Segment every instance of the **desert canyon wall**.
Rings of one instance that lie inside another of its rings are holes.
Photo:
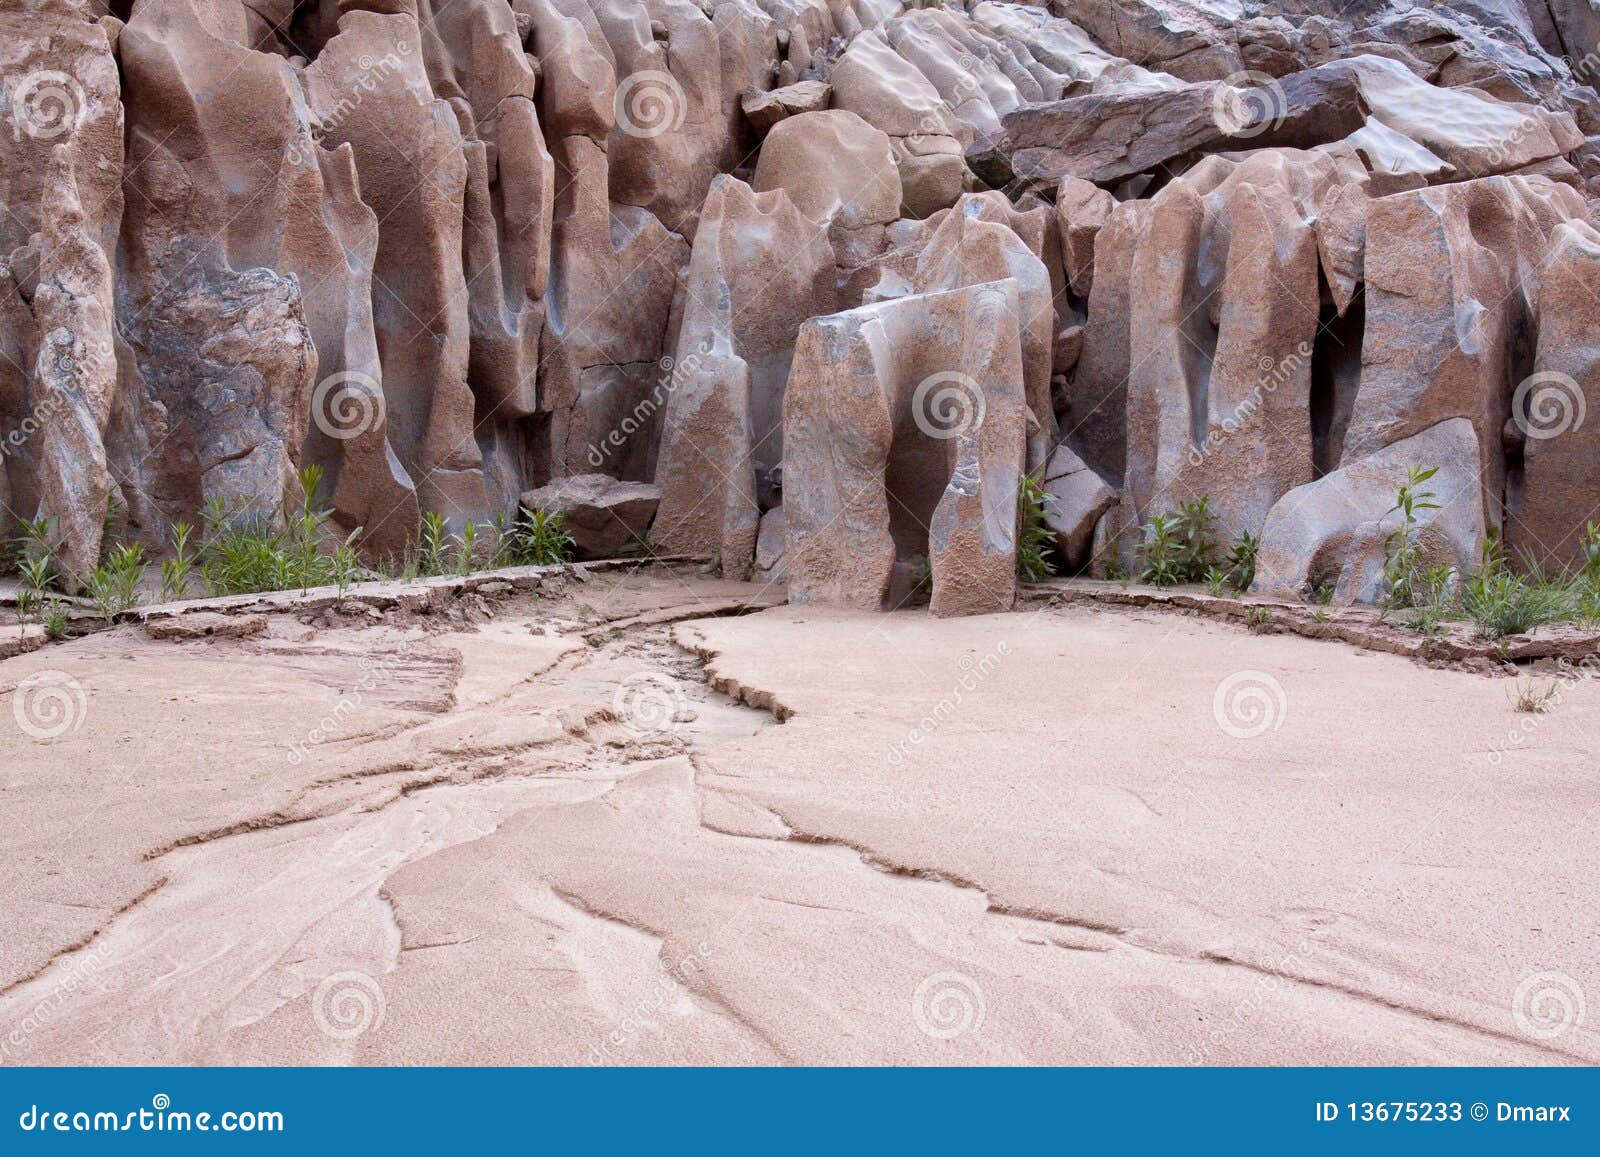
[[[929,567],[936,613],[1000,609],[1012,603],[1018,485],[1030,473],[1052,493],[1057,552],[1069,565],[1101,570],[1133,549],[1142,522],[1184,501],[1209,496],[1223,537],[1261,536],[1257,589],[1289,593],[1328,583],[1345,599],[1370,598],[1395,487],[1414,464],[1440,468],[1427,533],[1467,563],[1490,532],[1552,566],[1570,562],[1600,499],[1600,93],[1599,16],[1586,0],[1354,0],[1048,0],[0,0],[0,534],[40,515],[55,520],[69,570],[92,568],[107,530],[159,553],[170,525],[216,503],[268,515],[300,500],[297,467],[322,466],[327,501],[370,556],[404,552],[431,511],[458,525],[515,509],[523,493],[581,475],[654,486],[661,547],[788,579],[792,598],[879,607]]]

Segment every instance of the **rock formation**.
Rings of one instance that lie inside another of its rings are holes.
[[[1221,537],[1270,534],[1275,585],[1339,580],[1341,596],[1370,597],[1370,509],[1352,529],[1315,487],[1387,485],[1405,454],[1473,455],[1421,463],[1475,484],[1478,514],[1449,524],[1451,550],[1491,531],[1547,566],[1569,565],[1600,500],[1592,310],[1600,250],[1591,208],[1600,191],[1600,26],[1586,4],[1517,0],[1423,6],[1376,0],[1331,12],[1297,0],[1234,7],[1141,0],[1030,3],[900,0],[12,0],[0,13],[0,535],[35,517],[51,520],[68,577],[81,582],[100,558],[103,527],[159,553],[172,525],[215,503],[268,516],[299,499],[299,470],[321,466],[325,500],[370,559],[411,550],[424,512],[460,524],[512,512],[527,494],[592,474],[660,488],[652,535],[667,547],[792,582],[797,597],[898,605],[925,561],[940,614],[1009,606],[1018,471],[1050,490],[1057,559],[1073,568],[1127,563],[1149,518],[1207,496]],[[905,427],[919,380],[945,371],[973,379],[984,424],[946,441]]]

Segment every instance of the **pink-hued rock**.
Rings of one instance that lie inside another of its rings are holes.
[[[741,93],[741,108],[746,118],[757,132],[764,135],[775,125],[788,117],[828,109],[832,89],[829,84],[815,80],[799,82],[780,88],[765,91],[753,88]]]
[[[1318,231],[1319,208],[1336,197],[1359,196],[1365,174],[1346,145],[1336,153],[1262,150],[1239,161],[1209,157],[1156,197],[1134,256],[1128,291],[1130,345],[1124,502],[1134,525],[1201,496],[1210,498],[1219,539],[1227,544],[1243,532],[1258,534],[1271,506],[1287,492],[1315,478],[1316,440],[1311,411],[1312,364],[1319,332],[1321,260]]]
[[[1562,221],[1585,218],[1588,207],[1576,191],[1539,177],[1494,177],[1397,194],[1371,202],[1366,222],[1366,318],[1360,383],[1343,443],[1342,463],[1346,465],[1451,417],[1469,418],[1477,433],[1486,524],[1495,529],[1502,527],[1506,469],[1501,436],[1508,418],[1523,334],[1532,330],[1551,234]]]
[[[1056,550],[1062,564],[1069,569],[1078,569],[1089,561],[1093,535],[1102,515],[1117,502],[1118,493],[1065,444],[1061,443],[1051,454],[1044,472],[1043,487],[1051,499],[1045,506],[1044,522],[1054,534]]]
[[[902,188],[888,136],[852,112],[836,109],[790,117],[775,126],[764,141],[752,184],[758,193],[782,188],[801,212],[817,223],[847,229],[886,224],[900,216]]]
[[[1286,494],[1271,508],[1262,531],[1252,592],[1291,599],[1305,597],[1318,587],[1331,587],[1339,604],[1378,602],[1389,537],[1403,524],[1393,508],[1408,471],[1417,466],[1439,470],[1423,487],[1433,494],[1437,509],[1420,509],[1415,533],[1428,565],[1453,565],[1464,573],[1477,564],[1487,530],[1479,497],[1476,436],[1471,423],[1459,418],[1444,421]]]
[[[945,292],[893,299],[809,322],[802,328],[785,401],[785,536],[791,600],[872,609],[885,605],[897,567],[925,557],[931,569],[933,614],[952,615],[1008,610],[1014,600],[1017,493],[1025,454],[1026,408],[1016,283],[1008,279]]]
[[[708,195],[684,282],[684,310],[666,398],[657,479],[664,497],[654,536],[673,552],[720,557],[730,565],[754,555],[760,512],[777,502],[784,449],[782,426],[783,400],[797,333],[806,318],[832,312],[835,299],[833,255],[825,227],[801,214],[782,189],[757,194],[737,178],[719,176]]]
[[[1533,370],[1512,392],[1511,416],[1504,430],[1506,444],[1521,451],[1522,472],[1508,481],[1507,546],[1552,571],[1584,566],[1583,536],[1589,522],[1600,523],[1596,491],[1600,473],[1600,350],[1593,341],[1596,301],[1600,299],[1600,234],[1586,222],[1570,221],[1556,226],[1542,271],[1538,308],[1538,335]]]
[[[1025,394],[1031,414],[1028,435],[1028,468],[1042,466],[1054,432],[1054,415],[1049,394],[1055,321],[1050,271],[1008,223],[1001,223],[988,197],[969,195],[921,232],[914,249],[903,251],[912,260],[898,262],[904,273],[888,268],[882,281],[867,294],[868,301],[941,291],[1010,278],[1016,282],[1023,345]]]

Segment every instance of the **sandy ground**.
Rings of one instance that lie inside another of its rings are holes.
[[[283,614],[259,638],[164,642],[131,626],[0,662],[0,928],[0,1061],[7,1063],[937,1063],[1551,1063],[1600,1060],[1600,898],[1595,853],[1600,681],[1568,682],[1546,715],[1515,714],[1507,681],[1156,612],[1069,607],[953,621],[782,607],[743,617],[694,617],[752,588],[684,573],[598,578],[557,598],[518,598],[478,625],[309,626]]]

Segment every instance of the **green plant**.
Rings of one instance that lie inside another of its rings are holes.
[[[1417,531],[1420,511],[1439,509],[1439,504],[1433,501],[1434,492],[1422,488],[1437,472],[1437,467],[1424,469],[1420,465],[1408,469],[1405,482],[1398,491],[1396,503],[1385,514],[1402,513],[1402,525],[1387,536],[1382,603],[1385,610],[1416,605],[1416,577],[1421,561],[1421,548]]]
[[[524,508],[508,533],[504,553],[509,565],[528,566],[557,565],[569,559],[575,546],[574,540],[565,528],[563,512],[539,508],[530,511]]]
[[[355,543],[363,528],[358,527],[336,548],[330,560],[331,577],[341,596],[359,577],[362,569]]]
[[[119,545],[112,548],[105,560],[95,567],[88,578],[86,585],[88,594],[101,616],[108,624],[114,623],[118,615],[136,605],[138,601],[138,584],[143,572],[144,564],[143,551],[136,545]]]
[[[1225,561],[1226,565],[1225,577],[1227,582],[1240,592],[1248,590],[1254,580],[1260,543],[1259,538],[1248,531],[1241,531],[1229,551]]]
[[[1128,568],[1120,557],[1113,555],[1104,562],[1104,576],[1107,581],[1126,582],[1130,577]]]
[[[454,568],[456,574],[465,575],[472,570],[480,550],[480,542],[478,525],[469,519],[464,525],[460,534],[452,536],[451,541],[455,543],[456,553]]]
[[[1249,609],[1246,613],[1244,621],[1246,626],[1254,633],[1262,633],[1271,625],[1271,615],[1268,607],[1256,606]]]
[[[1223,597],[1230,586],[1228,572],[1219,566],[1213,566],[1208,569],[1204,579],[1208,593],[1214,597]]]
[[[207,586],[216,594],[250,593],[327,585],[335,582],[337,551],[331,556],[323,551],[331,510],[318,505],[315,497],[323,475],[318,467],[309,467],[298,474],[303,496],[300,506],[286,517],[236,509],[214,497],[204,508],[202,536],[198,555],[200,573]],[[344,542],[353,553],[354,533]]]
[[[625,549],[626,554],[642,559],[653,559],[659,557],[663,551],[663,545],[651,535],[650,531],[646,530],[635,536]]]
[[[1035,477],[1025,474],[1018,491],[1018,529],[1016,551],[1016,572],[1019,580],[1025,582],[1040,582],[1054,575],[1056,568],[1052,559],[1054,548],[1054,535],[1047,522],[1048,509],[1056,500]]]
[[[1331,604],[1335,591],[1335,585],[1327,583],[1320,583],[1315,586],[1310,593],[1310,601],[1315,605],[1326,606]]]
[[[1542,691],[1534,680],[1524,680],[1519,676],[1512,699],[1514,710],[1519,713],[1543,714],[1560,700],[1559,684],[1553,680]]]
[[[1215,517],[1211,511],[1208,498],[1203,497],[1181,504],[1178,511],[1155,515],[1143,528],[1141,581],[1161,586],[1204,581],[1208,571],[1214,563],[1215,545],[1211,532]]]
[[[1492,569],[1486,567],[1473,574],[1462,586],[1461,605],[1464,613],[1477,624],[1479,636],[1489,639],[1523,633],[1537,626],[1572,616],[1575,609],[1572,591],[1563,585],[1527,580],[1503,567]]]
[[[65,605],[53,599],[45,608],[41,620],[47,639],[57,641],[65,638],[69,628],[69,617]]]
[[[1580,577],[1592,583],[1600,583],[1600,524],[1589,520],[1586,524],[1580,543],[1580,549],[1584,559],[1583,565],[1580,571]]]
[[[163,601],[171,601],[186,598],[195,562],[190,543],[193,528],[188,522],[180,521],[173,524],[170,531],[172,554],[161,566],[161,596]]]
[[[1183,553],[1176,518],[1167,514],[1157,514],[1143,528],[1142,560],[1143,566],[1140,576],[1142,581],[1158,586],[1176,585],[1184,580]]]
[[[437,512],[428,512],[422,515],[419,546],[418,565],[419,573],[425,577],[444,574],[448,540],[445,518]]]

